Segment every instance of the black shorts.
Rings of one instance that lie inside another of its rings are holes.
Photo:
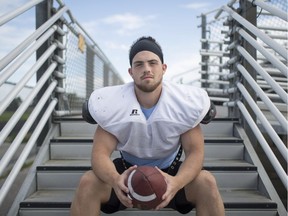
[[[177,193],[167,206],[164,208],[171,208],[183,214],[186,214],[192,210],[195,206],[187,201],[185,194],[184,188],[180,189]],[[101,211],[107,214],[111,214],[118,211],[126,209],[127,207],[125,206],[120,202],[113,189],[112,189],[110,198],[108,202],[104,204],[101,205]],[[127,167],[132,166],[126,162],[125,161],[125,166],[123,160],[120,158],[118,158],[113,161],[117,170],[120,174],[124,172],[126,168],[124,167]],[[170,175],[176,175],[181,164],[180,160],[174,168],[173,172],[169,172]],[[167,172],[168,172],[168,168],[167,169],[162,171]]]

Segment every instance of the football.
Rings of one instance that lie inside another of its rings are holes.
[[[165,192],[167,188],[167,184],[163,176],[155,167],[145,166],[140,166],[133,170],[130,174],[127,180],[127,186],[129,190],[128,196],[132,199],[133,206],[140,209],[145,210],[155,209],[162,201],[162,197]]]

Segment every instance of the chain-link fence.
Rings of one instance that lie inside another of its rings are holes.
[[[100,88],[105,86],[116,85],[124,83],[122,79],[102,51],[98,47],[96,43],[90,39],[88,35],[75,23],[68,23],[68,21],[63,19],[64,25],[63,29],[66,33],[63,39],[65,45],[65,49],[63,53],[64,63],[63,68],[63,72],[65,75],[65,79],[63,79],[63,88],[66,89],[64,93],[59,95],[60,99],[59,104],[59,111],[63,111],[76,112],[80,110],[84,101],[88,98],[94,89]]]
[[[219,9],[201,15],[202,23],[201,22],[202,34],[202,48],[200,52],[202,58],[201,63],[201,71],[202,77],[201,81],[202,87],[206,89],[211,97],[216,101],[224,102],[229,100],[227,90],[230,86],[227,80],[227,76],[231,75],[229,64],[237,59],[231,59],[231,54],[228,49],[228,46],[232,44],[231,35],[235,32],[230,28],[228,24],[231,19],[227,13],[222,13],[220,17],[216,18],[215,17]],[[258,28],[278,43],[287,48],[288,44],[287,33],[287,22],[257,6],[253,4],[251,7],[257,7],[257,14],[256,23]],[[257,60],[262,66],[266,66],[267,70],[277,81],[282,86],[287,89],[287,79],[282,76],[278,70],[274,69],[273,65],[257,51],[256,54]],[[270,0],[264,2],[283,11],[287,11],[287,0]],[[270,86],[259,76],[257,76],[257,83],[267,92],[272,91]],[[243,9],[248,10],[250,8],[240,8],[240,4],[237,0],[233,5],[234,10],[238,13],[241,13]],[[279,56],[276,52],[270,49],[261,39],[257,38],[258,43],[262,45],[272,53]]]

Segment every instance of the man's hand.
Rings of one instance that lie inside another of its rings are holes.
[[[166,181],[167,185],[167,189],[165,193],[163,194],[162,199],[163,201],[154,209],[156,210],[160,210],[162,208],[166,207],[173,198],[178,191],[179,190],[181,189],[175,180],[175,177],[168,174],[164,172],[157,167],[156,167],[158,170],[164,177]]]
[[[131,208],[133,207],[132,200],[126,195],[129,193],[129,189],[128,188],[125,184],[125,182],[128,178],[131,172],[137,168],[137,166],[136,165],[129,168],[122,173],[117,180],[114,185],[113,188],[117,196],[122,204],[129,208]]]

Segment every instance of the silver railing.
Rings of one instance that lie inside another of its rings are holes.
[[[286,140],[288,128],[287,114],[288,94],[287,95],[288,85],[287,79],[288,71],[287,64],[288,30],[287,1],[283,0],[275,0],[267,2],[258,0],[236,1],[234,0],[223,6],[218,10],[201,15],[202,19],[201,28],[202,26],[202,48],[200,52],[202,56],[201,68],[202,80],[202,87],[206,89],[214,102],[220,102],[229,107],[229,115],[232,117],[239,117],[240,121],[253,143],[259,143],[280,179],[287,191],[288,178],[284,166],[279,162],[282,160],[287,164],[288,159],[287,140]],[[276,146],[281,158],[275,156],[275,152],[270,147]]]
[[[67,7],[61,1],[31,0],[25,4],[8,12],[0,17],[0,31],[6,27],[17,28],[14,23],[26,16],[34,19],[35,23],[28,27],[29,34],[22,37],[16,47],[11,47],[4,56],[0,56],[0,85],[2,97],[0,104],[1,123],[0,140],[0,150],[6,149],[0,162],[0,176],[8,175],[0,190],[0,204],[2,203],[21,169],[32,150],[40,141],[44,129],[47,133],[53,118],[58,116],[80,114],[82,105],[85,100],[95,88],[124,83],[109,60],[93,39],[77,21]],[[23,150],[17,157],[16,162],[10,163],[22,143],[26,143]],[[11,103],[21,100],[21,104],[11,110]],[[7,120],[1,120],[5,116],[9,116]],[[30,88],[27,94],[27,84]],[[5,144],[9,148],[2,148]],[[12,167],[9,169],[7,175],[7,167]],[[34,14],[35,8],[38,15]],[[26,91],[24,97],[22,91]]]

